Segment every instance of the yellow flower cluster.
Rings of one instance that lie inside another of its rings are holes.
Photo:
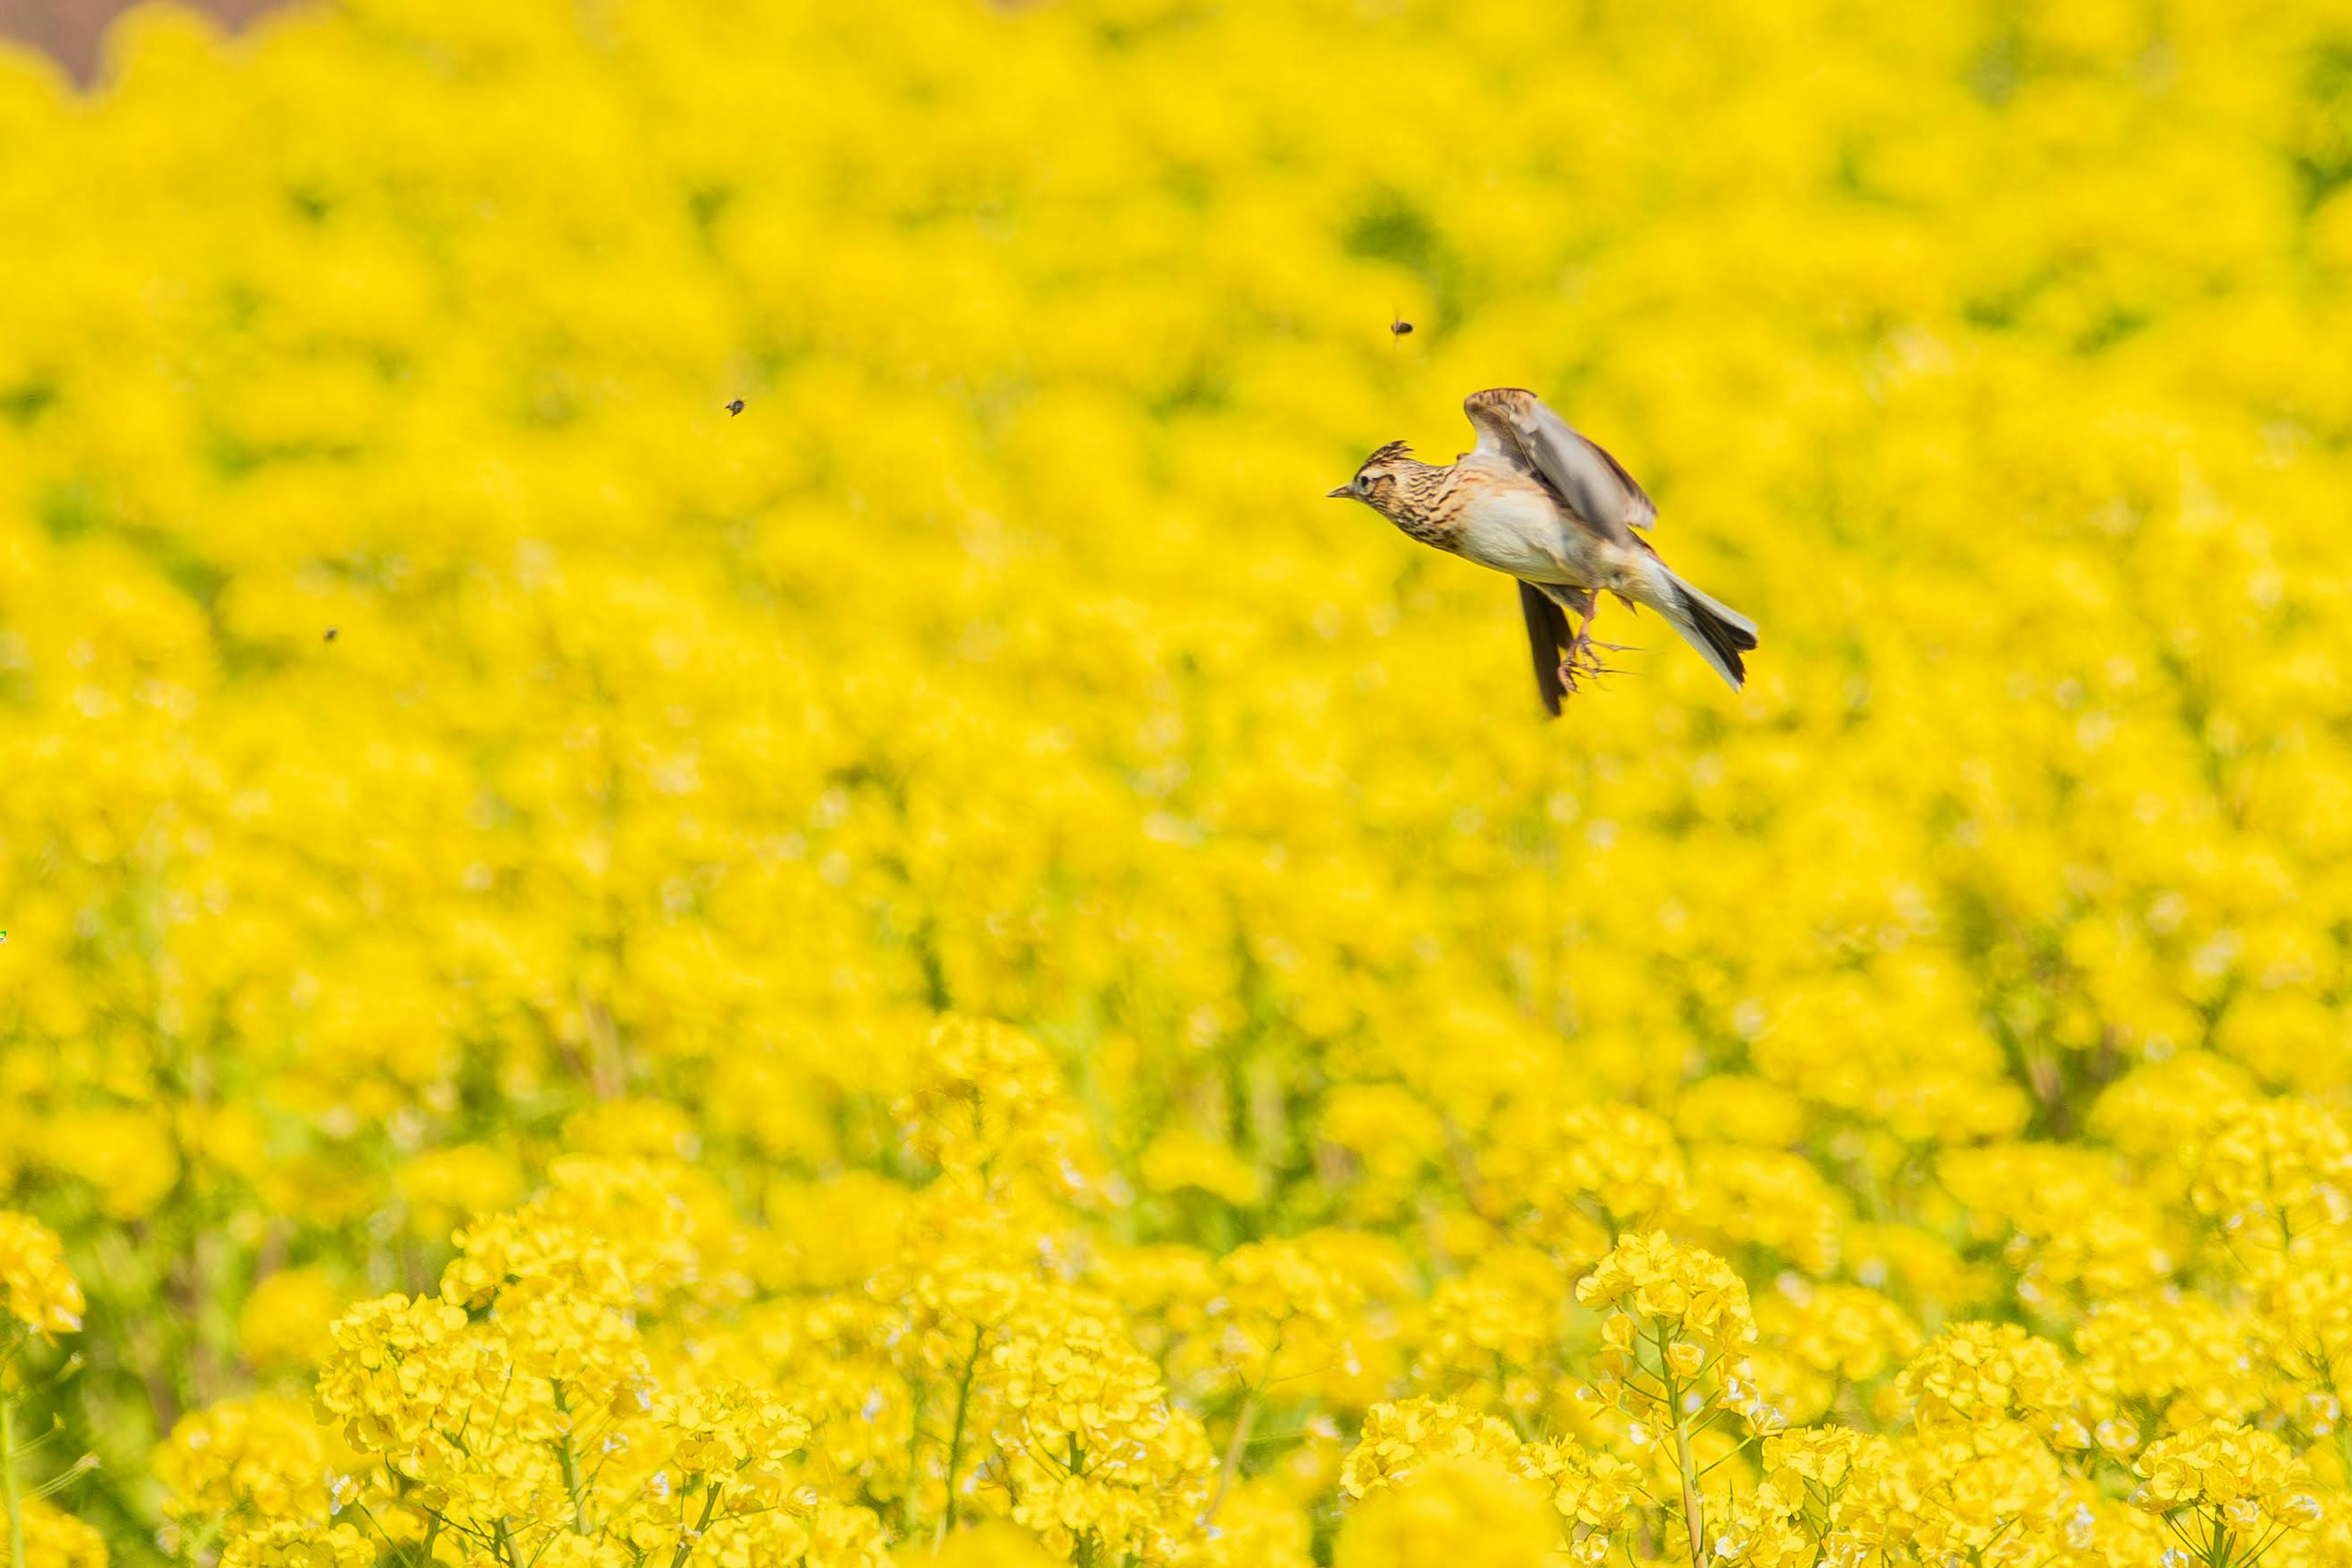
[[[0,50],[0,1453],[16,1568],[542,1568],[1688,1563],[1696,1568],[2326,1568],[2352,1562],[2352,22],[2340,0],[1539,6],[1529,0],[867,0],[857,8],[717,0],[349,0],[285,6],[233,39],[170,5],[133,8],[89,89]],[[1322,496],[1383,439],[1454,451],[1465,392],[1529,385],[1619,455],[1659,501],[1659,550],[1764,626],[1742,695],[1612,603],[1622,670],[1538,721],[1508,587]]]
[[[2304,1463],[2274,1435],[2226,1423],[2207,1423],[2149,1445],[2135,1468],[2147,1480],[2131,1495],[2135,1505],[2158,1517],[2185,1547],[2206,1562],[2231,1562],[2263,1554],[2290,1531],[2317,1524],[2323,1515],[2320,1504],[2309,1489]]]
[[[1048,1549],[1088,1562],[1167,1563],[1194,1532],[1208,1493],[1209,1449],[1199,1417],[1171,1405],[1155,1364],[1129,1344],[1116,1314],[1080,1301],[1048,1297],[1008,1331],[992,1357],[1005,1414],[994,1435],[997,1455],[981,1473],[985,1484],[1003,1489],[1012,1519],[1034,1530]]]
[[[1361,1501],[1393,1490],[1434,1497],[1405,1507],[1381,1500],[1358,1511],[1367,1520],[1447,1516],[1446,1492],[1467,1486],[1502,1500],[1533,1490],[1549,1498],[1566,1536],[1554,1535],[1549,1546],[1566,1546],[1579,1563],[1599,1563],[1606,1554],[1642,1490],[1635,1468],[1609,1453],[1589,1453],[1572,1438],[1523,1443],[1511,1426],[1497,1418],[1472,1414],[1453,1404],[1417,1398],[1373,1406],[1363,1417],[1360,1438],[1342,1467],[1339,1485],[1348,1497]],[[1359,1537],[1386,1531],[1350,1523]]]
[[[104,1539],[87,1523],[37,1498],[20,1499],[23,1561],[29,1568],[107,1568],[109,1555]]]
[[[1520,1440],[1510,1426],[1497,1418],[1469,1414],[1450,1403],[1416,1399],[1374,1406],[1365,1416],[1356,1443],[1342,1470],[1342,1485],[1350,1497],[1361,1498],[1381,1488],[1407,1480],[1419,1464],[1475,1459],[1507,1468],[1520,1451]]]
[[[155,1456],[152,1468],[170,1493],[168,1539],[176,1544],[190,1523],[199,1531],[226,1529],[240,1535],[277,1523],[324,1523],[331,1512],[331,1477],[350,1471],[356,1460],[331,1428],[321,1426],[309,1405],[264,1394],[247,1399],[225,1401],[183,1419]]]
[[[60,1238],[37,1219],[23,1214],[0,1210],[0,1301],[14,1322],[0,1332],[29,1331],[47,1336],[80,1330],[86,1303],[79,1282],[66,1262]]]
[[[49,1505],[43,1494],[78,1478],[88,1460],[37,1492],[24,1486],[23,1462],[47,1435],[26,1432],[18,1410],[29,1394],[40,1392],[32,1364],[37,1350],[53,1344],[58,1335],[79,1331],[86,1304],[79,1280],[66,1260],[61,1238],[40,1221],[22,1213],[0,1210],[0,1527],[5,1527],[7,1568],[105,1568],[109,1556],[104,1540],[85,1522]],[[47,1380],[51,1386],[78,1366],[78,1360]]]
[[[182,1420],[155,1458],[179,1550],[251,1563],[376,1563],[379,1551],[433,1552],[443,1540],[467,1562],[637,1565],[654,1557],[679,1565],[698,1552],[733,1568],[774,1562],[864,1567],[881,1562],[882,1525],[870,1512],[818,1487],[803,1466],[813,1426],[772,1388],[680,1369],[656,1381],[639,1307],[689,1285],[713,1259],[667,1245],[619,1194],[643,1201],[649,1178],[644,1167],[573,1161],[554,1188],[511,1215],[488,1217],[465,1235],[439,1296],[392,1295],[352,1306],[333,1325],[333,1348],[317,1379],[315,1414],[268,1397],[221,1405]],[[604,1215],[615,1245],[606,1247],[581,1223],[583,1213]]]
[[[1969,1321],[1946,1330],[1904,1369],[1893,1386],[1895,1397],[1908,1406],[1911,1418],[1923,1427],[1964,1426],[1989,1419],[2015,1418],[2046,1423],[2061,1419],[2075,1406],[2078,1396],[2073,1374],[2061,1348],[2014,1325]]]

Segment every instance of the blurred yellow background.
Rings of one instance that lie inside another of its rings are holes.
[[[478,1215],[613,1247],[660,1400],[723,1374],[788,1404],[741,1452],[827,1500],[751,1560],[851,1563],[949,1543],[967,1562],[1522,1562],[1491,1489],[1542,1482],[1566,1551],[1683,1557],[1695,1481],[1609,1370],[1601,1257],[1658,1226],[1693,1251],[1627,1265],[1754,1290],[1759,1359],[1677,1316],[1751,1442],[1708,1479],[1728,1562],[1800,1562],[1841,1530],[1893,1561],[2149,1562],[2196,1519],[2205,1562],[2352,1560],[2330,1347],[2351,1340],[2351,712],[2343,626],[2352,560],[2352,7],[2328,3],[1616,4],[1084,0],[1066,4],[357,0],[275,13],[233,40],[172,7],[132,12],[93,89],[0,47],[0,1199],[54,1230],[88,1302],[80,1331],[23,1350],[26,1486],[99,1458],[35,1516],[42,1562],[154,1556],[352,1563],[459,1551],[389,1469],[382,1540],[330,1522],[321,1435],[311,1381],[394,1339],[329,1340],[346,1305],[436,1283],[528,1363],[529,1335],[450,1234]],[[1525,384],[1613,451],[1657,498],[1665,558],[1763,627],[1738,699],[1652,619],[1601,614],[1628,670],[1541,721],[1510,587],[1322,496],[1381,441],[1463,448],[1465,393]],[[1017,1427],[1040,1344],[1174,1400],[1133,1497],[1018,1468],[1066,1429]],[[1804,1493],[1758,1405],[1896,1447],[1836,1463],[1989,1476],[1963,1508],[1885,1479],[1867,1526],[1756,1500]],[[204,1411],[274,1433],[271,1503],[151,1453]],[[937,1109],[1011,1098],[1052,1128],[960,1154]],[[2047,1352],[2062,1392],[1955,1395],[1949,1367]],[[634,1522],[592,1532],[559,1487],[552,1532],[604,1564],[670,1560]],[[1407,1479],[1356,1436],[1456,1465],[1337,1538],[1350,1497]],[[2250,1481],[2175,1513],[2158,1437]],[[699,1216],[661,1253],[629,1203]],[[1628,1516],[1597,1503],[1620,1464],[1648,1478]],[[2016,1343],[1922,1338],[1979,1319]]]

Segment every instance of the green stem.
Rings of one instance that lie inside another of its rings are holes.
[[[1682,1479],[1684,1513],[1692,1568],[1706,1568],[1705,1536],[1699,1482],[1690,1447],[1688,1424],[1682,1407],[1682,1388],[1672,1372],[1665,1330],[1661,1325],[1655,1336],[1660,1356],[1660,1375],[1666,1394],[1667,1411],[1673,1422],[1678,1468]]]
[[[25,1568],[26,1562],[14,1433],[14,1405],[4,1390],[0,1390],[0,1491],[4,1491],[7,1519],[8,1568]]]
[[[985,1331],[982,1326],[975,1324],[971,1352],[960,1382],[946,1464],[946,1500],[938,1543],[941,1545],[956,1525],[958,1509],[957,1477],[961,1457],[971,1398]]]
[[[429,1512],[426,1527],[416,1560],[419,1568],[432,1568],[435,1546],[442,1522],[442,1516],[438,1511]]]
[[[697,1542],[708,1528],[714,1512],[721,1488],[719,1482],[713,1480],[709,1483],[702,1512],[694,1531],[692,1538],[682,1542],[675,1552],[670,1568],[682,1568]]]
[[[901,1539],[911,1540],[918,1535],[920,1519],[921,1483],[921,1449],[924,1417],[928,1402],[929,1384],[910,1381],[910,1415],[907,1462],[908,1483],[901,1507]]]
[[[1235,1422],[1218,1472],[1216,1483],[1201,1521],[1203,1528],[1213,1521],[1238,1470],[1258,1407],[1257,1394],[1254,1389],[1246,1392],[1235,1417]]]
[[[1705,1568],[1703,1511],[1698,1478],[1695,1472],[1685,1422],[1677,1411],[1675,1426],[1678,1464],[1682,1473],[1684,1490],[1684,1510],[1693,1568]]]
[[[1100,1545],[1099,1534],[1091,1528],[1077,1536],[1076,1541],[1075,1568],[1097,1568]],[[1082,1479],[1086,1473],[1086,1450],[1076,1433],[1073,1432],[1067,1437],[1067,1474],[1073,1479]]]
[[[575,1533],[583,1536],[589,1533],[585,1522],[584,1501],[580,1485],[572,1435],[568,1424],[558,1451],[562,1476],[572,1504]],[[553,1401],[558,1413],[568,1417],[570,1412],[561,1382],[553,1384]]]

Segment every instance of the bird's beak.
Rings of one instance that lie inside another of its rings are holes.
[[[1344,485],[1327,492],[1327,499],[1350,499],[1353,494],[1352,485]]]

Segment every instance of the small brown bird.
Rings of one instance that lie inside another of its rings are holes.
[[[723,405],[726,411],[732,416],[740,416],[746,406],[744,400],[738,398],[730,401]]]
[[[1574,430],[1529,391],[1497,387],[1471,395],[1463,405],[1479,437],[1474,449],[1444,468],[1417,461],[1402,441],[1381,446],[1331,498],[1361,500],[1412,538],[1517,578],[1544,706],[1555,718],[1580,674],[1603,673],[1590,630],[1601,591],[1661,614],[1737,691],[1744,685],[1743,653],[1757,647],[1756,623],[1678,578],[1639,533],[1655,520],[1655,505],[1612,455]],[[1571,638],[1564,611],[1581,617]]]

